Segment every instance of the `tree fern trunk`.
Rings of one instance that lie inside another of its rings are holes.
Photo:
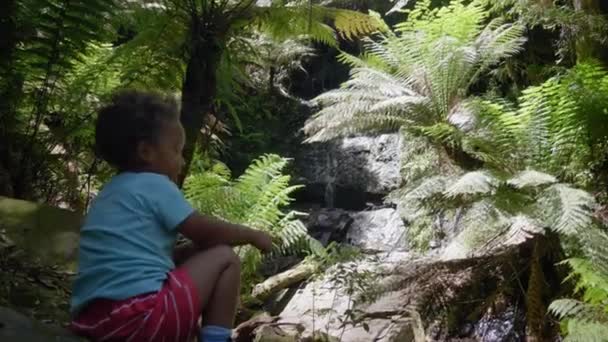
[[[186,140],[183,155],[185,162],[185,166],[180,177],[179,182],[181,187],[190,167],[196,146],[199,140],[206,116],[211,109],[216,92],[216,73],[222,54],[222,48],[220,42],[215,41],[209,41],[195,42],[187,67],[186,73],[182,89],[182,99],[181,122],[184,127],[186,135]]]
[[[546,312],[543,301],[544,287],[545,280],[541,266],[540,257],[540,249],[537,241],[534,246],[533,252],[526,296],[526,317],[527,321],[526,332],[526,341],[531,342],[539,342],[543,340],[542,332],[543,332],[544,319]]]

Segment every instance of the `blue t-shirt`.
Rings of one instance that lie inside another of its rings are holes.
[[[158,291],[170,271],[175,267],[172,256],[177,233],[176,227],[192,214],[194,210],[174,183],[166,176],[153,173],[127,173],[116,174],[104,187],[92,204],[81,229],[78,273],[74,282],[71,304],[71,314],[76,314],[92,300],[98,298],[120,300],[141,294]]]

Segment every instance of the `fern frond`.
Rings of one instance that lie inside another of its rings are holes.
[[[608,336],[608,326],[606,323],[588,322],[582,322],[575,319],[567,320],[566,329],[568,335],[564,338],[564,342],[604,342],[608,341],[608,338],[605,337]]]
[[[606,273],[606,268],[605,260],[599,261],[594,258],[571,258],[564,261],[572,268],[572,272],[567,279],[576,279],[576,285],[575,292],[583,292],[583,299],[586,303],[594,305],[605,305],[608,297],[608,273]],[[584,248],[589,248],[588,246]]]
[[[85,3],[62,0],[40,0],[36,5],[26,9],[28,15],[37,22],[37,33],[30,43],[25,46],[23,52],[29,56],[31,71],[38,77],[38,81],[42,81],[57,78],[70,69],[73,62],[80,61],[78,54],[86,50],[88,44],[101,42],[110,35],[108,28],[100,18],[107,18],[118,8],[115,1],[95,0]]]
[[[288,160],[277,155],[269,154],[270,155],[265,155],[253,161],[250,167],[237,179],[237,190],[256,196],[258,191],[260,190],[271,180],[282,175],[281,173],[287,164]]]
[[[579,301],[571,299],[560,299],[552,302],[548,310],[560,318],[570,318],[582,322],[597,322],[608,323],[608,317],[603,309],[602,309],[596,305],[592,305]]]
[[[281,242],[277,247],[276,252],[283,255],[294,254],[299,254],[303,252],[308,252],[313,255],[322,256],[326,251],[319,241],[310,236],[306,227],[297,217],[304,215],[298,212],[288,212],[277,225],[279,227],[277,237]]]
[[[216,216],[233,222],[247,225],[268,232],[278,239],[273,252],[281,254],[299,254],[304,253],[323,254],[323,248],[318,242],[310,237],[306,228],[299,219],[304,214],[293,211],[285,212],[284,208],[292,202],[291,194],[301,186],[290,185],[290,176],[283,174],[284,169],[290,160],[273,154],[262,156],[255,160],[240,177],[235,180],[231,179],[230,172],[226,166],[220,163],[216,164],[209,170],[189,176],[186,180],[184,190],[186,197],[192,204],[196,208],[203,213]],[[238,253],[242,260],[244,278],[252,280],[262,259],[262,255],[254,248],[245,246],[238,249]]]
[[[256,18],[253,24],[260,27],[261,31],[280,41],[297,35],[306,34],[313,40],[321,42],[327,45],[338,47],[336,33],[332,27],[325,23],[332,20],[338,34],[347,39],[351,39],[385,29],[385,24],[379,17],[345,9],[338,9],[315,5],[309,6],[296,3],[290,6],[279,5],[262,8],[256,8]]]
[[[599,139],[605,139],[608,120],[603,113],[603,109],[608,105],[608,98],[605,94],[602,84],[608,79],[606,71],[595,65],[582,64],[564,75],[554,77],[542,84],[525,90],[519,100],[520,106],[517,112],[517,116],[523,125],[519,146],[525,156],[528,166],[552,173],[563,179],[585,186],[589,185],[590,180],[583,176],[594,159],[591,151],[598,147]]]
[[[446,251],[446,256],[456,252],[461,257],[465,257],[469,255],[483,255],[496,249],[504,246],[504,237],[509,228],[510,222],[509,218],[502,212],[488,199],[484,199],[473,202],[468,208],[460,210],[465,210],[464,214],[460,221],[461,229],[454,241],[449,245],[456,246],[455,252],[450,246]]]
[[[20,6],[19,15],[24,21],[23,25],[32,33],[25,33],[15,53],[16,64],[11,67],[22,72],[25,77],[22,89],[28,102],[27,109],[29,117],[23,119],[28,123],[30,132],[39,132],[42,123],[49,114],[57,109],[51,107],[55,99],[59,98],[69,85],[65,83],[66,77],[76,66],[87,64],[85,60],[92,46],[101,44],[113,35],[105,20],[118,10],[117,3],[113,0],[93,0],[86,3],[66,0],[40,0],[28,5],[24,4]],[[24,151],[27,155],[33,151]]]
[[[355,115],[345,116],[338,119],[331,120],[325,127],[319,129],[304,142],[309,142],[326,141],[339,136],[349,136],[364,133],[385,133],[392,132],[400,127],[412,122],[400,115],[386,114],[379,114],[375,116]],[[313,127],[319,125],[322,120],[317,120],[309,126],[309,130]],[[355,118],[355,125],[349,118]]]
[[[490,194],[494,192],[499,183],[500,182],[487,171],[474,171],[465,174],[452,184],[444,191],[444,195],[452,198],[464,195],[471,195]]]
[[[314,100],[323,107],[305,126],[305,133],[314,137],[310,141],[334,138],[371,128],[373,132],[396,130],[403,126],[419,133],[438,134],[443,138],[449,137],[445,134],[450,113],[460,106],[462,101],[467,95],[468,88],[478,75],[486,71],[487,67],[517,52],[523,43],[521,36],[523,32],[519,26],[493,23],[482,26],[487,14],[482,5],[475,2],[465,5],[458,1],[437,11],[431,10],[429,2],[421,2],[410,15],[407,21],[396,26],[395,32],[385,31],[374,40],[368,38],[364,42],[365,54],[360,58],[342,54],[341,59],[354,67],[350,78],[339,91],[330,91]],[[334,128],[327,128],[335,121]]]
[[[431,140],[444,145],[444,146],[457,147],[460,145],[463,135],[461,130],[451,124],[447,123],[438,123],[433,125],[428,126],[424,126],[417,128],[423,136],[427,137]]]
[[[603,342],[607,340],[608,328],[608,316],[604,308],[597,305],[593,305],[571,299],[560,299],[552,302],[548,310],[561,319],[567,319],[567,336],[565,341],[576,341]]]
[[[580,284],[585,286],[588,285],[594,286],[598,289],[605,291],[605,295],[603,297],[608,298],[608,235],[604,230],[594,227],[584,231],[580,236],[581,243],[583,244],[582,252],[586,258],[587,264],[580,262],[575,264],[569,260],[569,263],[575,273],[581,276],[581,280]],[[606,280],[602,281],[598,278],[593,280],[587,281],[583,278],[585,274],[594,274]],[[593,271],[593,273],[584,271],[588,269]],[[602,286],[595,286],[598,284],[602,284]]]
[[[396,25],[397,32],[406,32],[418,30],[426,32],[430,35],[430,39],[435,39],[446,35],[447,34],[456,38],[460,41],[468,41],[478,35],[482,29],[482,23],[487,18],[487,13],[481,4],[474,2],[468,5],[463,5],[462,1],[452,1],[449,6],[443,7],[437,10],[433,10],[430,3],[424,2],[419,2],[409,14],[408,21]]]
[[[544,191],[539,199],[538,203],[544,212],[541,214],[552,229],[559,233],[570,235],[575,234],[590,226],[592,222],[593,209],[595,208],[595,200],[592,195],[582,190],[573,188],[564,184],[555,184]]]
[[[122,74],[122,87],[137,87],[149,89],[163,89],[167,91],[176,91],[182,87],[182,78],[185,73],[185,49],[183,44],[187,39],[189,18],[178,8],[171,6],[165,6],[161,9],[153,8],[137,3],[130,3],[129,8],[130,15],[129,20],[125,25],[138,33],[124,44],[118,46],[113,57],[108,63],[121,64]]]
[[[512,178],[507,181],[507,185],[508,184],[518,189],[529,188],[536,188],[540,186],[550,185],[558,182],[558,180],[554,176],[544,173],[532,170],[526,170],[519,173]]]
[[[601,229],[594,227],[590,227],[579,234],[581,238],[583,257],[579,258],[570,258],[563,262],[571,267],[572,271],[567,279],[576,281],[575,293],[582,293],[582,301],[571,299],[562,299],[554,301],[550,307],[550,311],[559,318],[563,320],[567,329],[567,335],[565,340],[574,341],[605,341],[608,331],[608,258],[606,253],[607,249],[608,235]]]
[[[388,30],[388,26],[386,24],[378,14],[372,11],[367,15],[357,11],[342,9],[329,9],[325,8],[324,10],[333,18],[335,26],[340,35],[350,40],[359,37],[371,34],[376,32],[380,32]]]
[[[486,72],[487,68],[495,64],[502,59],[513,56],[523,50],[523,44],[527,41],[524,36],[525,26],[518,24],[505,24],[502,19],[495,19],[488,24],[475,40],[474,44],[479,55],[478,59],[481,66],[476,73],[479,74]]]

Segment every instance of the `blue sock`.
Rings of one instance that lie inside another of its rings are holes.
[[[201,342],[228,342],[231,336],[232,330],[224,327],[211,325],[207,325],[202,328],[201,333]]]

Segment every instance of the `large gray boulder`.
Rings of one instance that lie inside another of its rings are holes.
[[[371,318],[360,324],[351,325],[343,321],[349,318],[348,312],[356,307],[356,295],[350,292],[350,287],[366,286],[365,276],[378,273],[390,274],[397,264],[410,258],[407,253],[382,254],[374,257],[367,257],[355,262],[339,265],[328,270],[324,277],[311,282],[297,292],[281,313],[278,323],[289,333],[296,335],[301,339],[311,338],[313,331],[318,331],[341,341],[361,342],[374,341],[413,341],[414,332],[411,320],[406,317],[401,317],[393,308],[376,306],[365,313]]]
[[[395,209],[389,208],[382,208],[384,209],[358,212],[351,214],[353,221],[346,235],[346,241],[351,244],[367,251],[379,251],[384,252],[395,251],[403,251],[407,250],[407,232],[403,221]]]
[[[311,341],[315,331],[329,337],[327,341],[371,341],[394,342],[443,341],[463,341],[504,342],[521,340],[525,335],[525,311],[518,304],[525,300],[526,293],[508,290],[518,288],[520,279],[528,279],[528,272],[521,273],[529,264],[530,256],[538,245],[551,246],[557,242],[542,235],[518,233],[503,240],[509,242],[485,250],[469,258],[444,260],[435,256],[418,257],[406,252],[381,253],[367,256],[354,261],[338,264],[326,270],[320,278],[311,281],[299,289],[279,315],[272,319],[272,323],[258,326],[253,332],[257,341],[266,341],[265,334],[282,337],[281,341]],[[544,265],[554,265],[555,261],[548,254],[539,261]]]
[[[378,209],[356,212],[339,209],[322,209],[313,211],[305,222],[311,234],[325,245],[331,241],[345,242],[369,252],[404,251],[408,249],[407,238],[407,229],[397,211],[391,208],[382,208]]]
[[[400,154],[402,139],[400,134],[386,134],[377,136],[343,138],[321,143],[304,144],[296,156],[295,165],[297,174],[303,178],[299,179],[307,185],[310,191],[315,191],[318,197],[328,197],[327,192],[333,192],[333,196],[340,197],[342,191],[349,194],[365,193],[369,194],[384,195],[398,188],[401,184],[400,165]]]

